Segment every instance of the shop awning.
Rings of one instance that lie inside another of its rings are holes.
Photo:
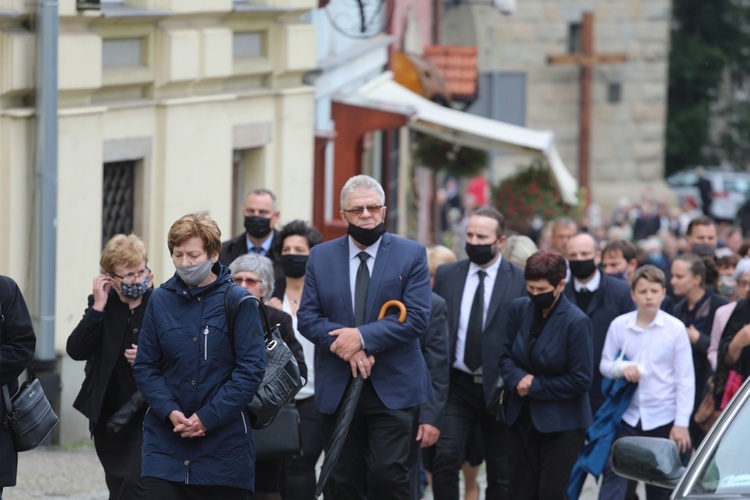
[[[478,149],[522,153],[546,158],[562,198],[568,204],[577,205],[578,182],[565,167],[554,144],[554,134],[548,131],[537,131],[475,115],[439,105],[405,88],[394,81],[390,72],[385,72],[376,78],[339,100],[353,105],[374,108],[406,115],[410,120],[409,127],[413,129],[439,138],[443,140]]]

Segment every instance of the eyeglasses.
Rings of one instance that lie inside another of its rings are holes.
[[[739,287],[746,287],[750,286],[750,281],[748,280],[739,280],[737,284],[738,284]]]
[[[234,277],[233,279],[235,284],[241,285],[242,287],[243,283],[247,282],[248,286],[254,286],[260,282],[262,280],[259,280],[251,278],[238,277]]]
[[[133,272],[129,273],[124,276],[119,275],[111,272],[112,276],[124,281],[130,281],[130,282],[143,280],[146,276],[151,274],[151,270],[147,267],[142,270],[137,272]]]
[[[351,214],[358,217],[362,215],[366,209],[370,214],[374,214],[379,212],[383,207],[383,205],[369,205],[364,207],[355,207],[351,209],[341,209],[346,213]]]

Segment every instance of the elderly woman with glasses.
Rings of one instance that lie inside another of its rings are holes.
[[[268,258],[254,253],[248,253],[237,258],[230,264],[229,268],[235,283],[239,285],[265,303],[273,295],[275,278],[272,261]],[[261,459],[256,461],[255,492],[252,499],[280,499],[280,488],[283,459]],[[307,377],[307,370],[302,346],[295,336],[292,319],[289,314],[273,307],[266,307],[270,325],[278,324],[281,336],[294,355],[299,367],[301,376],[305,384]]]
[[[88,298],[88,305],[81,320],[68,338],[66,349],[72,359],[86,361],[84,382],[73,406],[89,419],[89,429],[93,437],[96,451],[105,473],[106,483],[112,499],[142,498],[141,463],[142,429],[145,407],[136,412],[129,421],[117,434],[109,432],[106,428],[107,421],[120,407],[126,404],[137,389],[131,368],[136,355],[139,333],[151,292],[153,276],[147,265],[147,255],[144,243],[135,235],[118,234],[110,239],[101,254],[100,263],[103,273],[96,275],[93,282],[93,292]]]

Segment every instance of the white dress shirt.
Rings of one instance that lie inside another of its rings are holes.
[[[296,315],[293,315],[291,305],[288,297],[284,294],[282,305],[282,310],[291,316],[295,337],[302,346],[305,362],[307,369],[307,377],[306,382],[295,397],[295,401],[305,399],[314,395],[314,368],[315,346],[312,342],[300,334],[297,327],[298,321]]]
[[[574,288],[576,292],[581,292],[584,288],[590,292],[597,291],[601,283],[601,271],[597,270],[593,278],[588,282],[584,284],[580,282],[577,278],[573,278]]]
[[[366,262],[370,276],[372,275],[374,264],[382,237],[378,239],[375,243],[363,250],[359,249],[354,242],[351,237],[348,237],[350,265],[349,271],[350,283],[350,287],[353,311],[354,312],[356,277],[361,261],[358,255],[362,250],[371,256]]]
[[[489,267],[484,269],[471,261],[463,290],[459,320],[457,332],[457,338],[455,356],[453,367],[470,374],[478,375],[482,374],[482,366],[473,372],[468,368],[464,362],[464,354],[467,328],[474,298],[479,281],[478,270],[484,270],[487,274],[484,279],[484,287],[483,326],[486,321],[487,312],[502,258],[500,255],[498,260]]]
[[[599,369],[604,377],[620,378],[624,368],[630,365],[639,365],[643,374],[629,406],[621,419],[634,428],[640,420],[643,431],[647,431],[673,422],[676,426],[687,427],[693,410],[695,385],[691,345],[684,324],[676,318],[660,310],[652,322],[645,329],[636,325],[637,311],[629,312],[614,319],[610,325],[605,342]],[[617,356],[621,349],[630,361],[619,360]]]

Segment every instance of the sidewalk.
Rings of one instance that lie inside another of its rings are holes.
[[[29,500],[34,499],[57,500],[108,500],[108,494],[101,466],[92,443],[73,448],[45,447],[19,454],[19,466],[17,486],[12,488],[6,488],[3,494],[3,500]],[[596,500],[598,488],[590,476],[585,484],[580,500]],[[484,474],[482,470],[479,477],[481,491],[485,487]],[[423,500],[432,500],[432,495],[428,488]],[[645,498],[642,484],[638,489],[640,498]]]

